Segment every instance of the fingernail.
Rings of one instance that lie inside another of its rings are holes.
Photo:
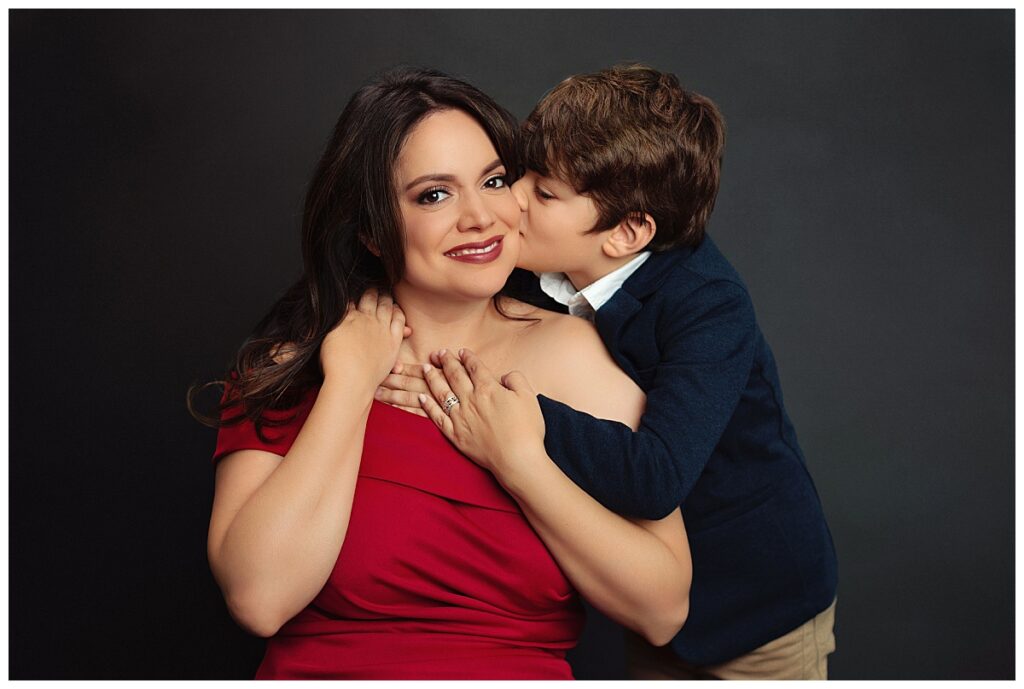
[[[381,397],[383,393],[383,389],[382,387],[378,387],[375,391],[374,396],[375,398],[379,398]]]
[[[446,349],[441,349],[440,351],[439,349],[438,356],[442,358],[447,351]]]
[[[426,395],[422,393],[418,393],[418,399],[421,404],[426,401]]]
[[[423,367],[423,371],[425,374],[430,372],[431,371],[433,367],[429,364],[424,364]]]
[[[460,348],[458,352],[458,354],[460,358],[463,357],[465,349],[464,348]]]

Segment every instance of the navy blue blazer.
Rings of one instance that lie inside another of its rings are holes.
[[[596,328],[616,362],[647,394],[647,405],[637,433],[620,423],[599,419],[539,395],[546,424],[545,445],[551,457],[573,481],[614,512],[649,519],[663,518],[681,504],[694,564],[688,621],[670,645],[681,659],[699,665],[720,663],[742,655],[796,628],[829,606],[837,593],[837,562],[832,538],[795,432],[786,413],[774,357],[757,324],[751,299],[740,277],[707,236],[700,246],[653,254],[596,313]]]

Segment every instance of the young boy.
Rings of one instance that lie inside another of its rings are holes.
[[[540,276],[519,271],[519,294],[533,288],[536,303],[568,306],[569,313],[592,320],[617,363],[648,395],[639,431],[587,415],[542,395],[538,396],[546,428],[544,447],[565,474],[605,506],[623,515],[659,520],[681,505],[694,564],[689,613],[684,629],[664,648],[655,648],[633,633],[626,635],[629,670],[634,679],[730,678],[825,679],[828,654],[834,650],[833,620],[838,568],[831,536],[792,425],[785,412],[774,358],[757,324],[751,300],[742,280],[704,231],[717,194],[725,127],[712,101],[682,89],[674,76],[635,64],[567,78],[544,97],[523,125],[528,173],[512,187],[524,211],[519,266]]]
[[[833,619],[838,567],[831,536],[793,427],[785,411],[774,358],[756,322],[751,299],[741,279],[704,231],[717,194],[725,128],[720,113],[710,100],[681,88],[675,76],[636,64],[568,78],[546,95],[524,124],[527,173],[514,187],[524,211],[519,266],[539,274],[541,290],[575,314],[593,320],[615,361],[647,392],[647,407],[638,432],[590,417],[540,395],[548,453],[569,477],[608,508],[625,515],[657,520],[682,504],[694,568],[689,617],[683,629],[667,647],[658,649],[629,634],[628,657],[633,678],[826,678],[827,655],[834,650]]]

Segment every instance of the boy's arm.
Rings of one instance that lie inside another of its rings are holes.
[[[661,357],[651,386],[647,391],[647,407],[636,432],[617,422],[601,420],[543,396],[538,396],[546,425],[545,445],[548,453],[567,476],[606,507],[621,514],[654,520],[664,518],[683,502],[695,484],[737,406],[752,370],[757,328],[750,296],[740,284],[724,281],[706,283],[660,315],[656,340]]]

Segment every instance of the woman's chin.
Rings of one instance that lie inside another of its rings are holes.
[[[487,274],[481,273],[475,276],[445,281],[443,285],[426,281],[418,283],[414,282],[406,282],[405,287],[399,288],[399,292],[405,292],[408,297],[417,292],[425,296],[429,294],[431,299],[437,299],[447,301],[467,302],[490,299],[502,289],[511,272],[511,268],[507,271],[487,271]]]
[[[492,297],[500,291],[507,280],[507,274],[504,280],[482,280],[476,283],[468,285],[463,285],[460,294],[467,299],[488,299]]]
[[[498,293],[506,283],[513,269],[511,262],[505,269],[498,269],[483,271],[473,276],[457,280],[453,285],[453,289],[466,299],[487,299]]]

